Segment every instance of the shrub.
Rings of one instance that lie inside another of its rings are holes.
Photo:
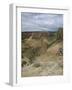
[[[22,67],[28,63],[26,61],[22,61],[21,67],[22,65]]]
[[[40,67],[40,63],[36,63],[32,66],[36,67]]]
[[[63,28],[59,28],[57,34],[57,40],[61,40],[59,41],[63,40]]]

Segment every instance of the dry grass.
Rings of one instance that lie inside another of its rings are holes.
[[[43,39],[39,39],[37,40],[30,38],[28,39],[27,39],[24,45],[26,44],[27,49],[28,48],[23,55],[24,55],[24,59],[23,57],[22,61],[26,61],[27,63],[27,64],[23,66],[21,70],[23,71],[21,71],[21,75],[22,77],[37,76],[50,76],[63,75],[63,56],[57,55],[57,53],[59,49],[59,48],[63,48],[63,43],[61,42],[56,42],[48,48],[47,49],[48,42],[45,38]],[[22,47],[24,47],[23,44]]]
[[[48,52],[48,49],[47,52],[45,54],[42,54],[34,59],[35,59],[34,61],[33,64],[30,65],[22,68],[22,77],[28,77],[28,76],[49,76],[50,75],[50,76],[53,76],[53,75],[63,75],[63,57],[62,56],[56,56],[54,53],[55,51],[53,51],[54,50],[54,47],[52,47],[49,49],[49,52]],[[53,53],[50,53],[50,50],[53,51]],[[58,48],[58,45],[57,45]],[[55,48],[56,48],[56,45]],[[53,49],[53,50],[52,49]],[[36,65],[37,65],[37,66]]]

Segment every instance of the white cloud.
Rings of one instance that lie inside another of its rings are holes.
[[[29,30],[36,30],[43,29],[43,31],[45,27],[45,31],[47,28],[47,30],[52,30],[53,27],[54,28],[62,27],[63,23],[63,15],[55,14],[49,14],[45,13],[47,14],[41,13],[22,13],[21,16],[22,16],[21,21],[22,23],[21,28],[22,26],[22,31],[30,29]],[[37,29],[35,29],[35,28],[36,28]],[[51,29],[50,29],[50,28],[51,28]]]

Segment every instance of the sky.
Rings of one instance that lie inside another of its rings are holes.
[[[57,31],[59,27],[63,27],[63,15],[61,14],[55,14],[41,13],[33,13],[25,12],[21,12],[21,30],[22,32],[29,31]]]

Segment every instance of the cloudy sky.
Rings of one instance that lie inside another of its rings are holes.
[[[54,31],[58,30],[59,27],[63,27],[63,15],[61,14],[55,14],[41,13],[34,13],[22,12],[21,15],[21,30],[22,32],[27,31]]]

